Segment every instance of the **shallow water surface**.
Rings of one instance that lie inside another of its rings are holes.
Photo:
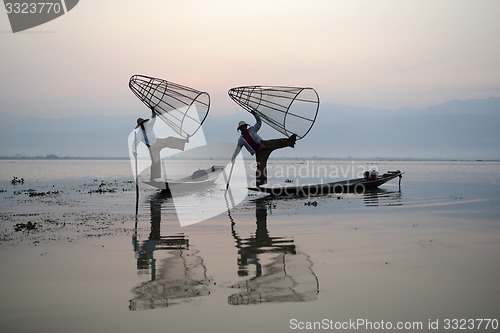
[[[499,320],[500,270],[500,164],[491,162],[385,162],[318,161],[305,167],[334,166],[340,169],[377,167],[381,172],[398,169],[405,172],[401,185],[395,180],[375,191],[359,195],[349,193],[307,198],[268,198],[251,194],[242,203],[200,223],[180,228],[173,200],[141,184],[139,215],[135,216],[135,187],[129,161],[0,161],[2,168],[0,179],[0,284],[3,297],[0,302],[0,322],[5,332],[47,331],[56,332],[121,331],[176,332],[289,332],[314,323],[340,323],[359,320],[373,323],[419,323],[411,331],[428,331],[429,321],[438,322],[442,331],[447,318],[487,318]],[[224,181],[213,187],[192,195],[184,203],[199,215],[211,208],[199,203],[207,198],[223,198]],[[277,161],[270,164],[271,170],[282,170],[293,161]],[[274,173],[273,182],[297,178]],[[24,177],[24,184],[10,184],[13,176]],[[361,325],[352,331],[373,331],[369,326]],[[316,181],[318,175],[311,172],[309,181]],[[53,170],[59,168],[65,169],[63,175]],[[37,226],[28,229],[28,221]]]

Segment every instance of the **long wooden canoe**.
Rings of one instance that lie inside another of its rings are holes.
[[[367,178],[360,178],[323,183],[316,184],[300,185],[267,184],[259,187],[248,187],[249,190],[261,192],[270,194],[274,196],[310,196],[323,195],[333,193],[356,193],[361,194],[368,190],[374,189],[389,181],[398,177],[401,183],[402,173],[399,169],[395,171],[390,171],[373,179]]]
[[[169,192],[174,191],[176,192],[193,191],[204,188],[214,183],[220,174],[224,170],[224,166],[213,166],[203,170],[201,169],[196,171],[191,175],[183,178],[177,179],[169,179],[166,181],[144,181],[144,183],[162,190]]]

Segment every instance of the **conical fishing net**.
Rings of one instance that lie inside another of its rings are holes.
[[[133,93],[159,117],[177,133],[182,137],[193,136],[198,130],[208,115],[210,104],[210,97],[208,93],[199,91],[189,87],[184,86],[158,78],[140,75],[135,75],[130,78],[129,86]]]
[[[298,139],[305,137],[315,123],[316,118],[319,108],[319,97],[316,91],[312,88],[291,87],[279,86],[243,86],[233,88],[229,90],[229,96],[239,105],[249,112],[254,111],[259,114],[263,122],[267,124],[286,136],[296,134]]]

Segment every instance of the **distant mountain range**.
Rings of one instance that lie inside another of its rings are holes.
[[[302,140],[298,141],[295,149],[283,149],[272,154],[277,157],[369,158],[500,159],[500,98],[491,98],[486,99],[453,100],[423,109],[406,108],[395,110],[364,108],[322,103],[317,120],[311,132]],[[2,120],[0,124],[0,156],[13,156],[17,155],[34,156],[53,154],[60,156],[99,157],[128,157],[127,138],[135,124],[136,116],[78,116],[54,119],[0,113]],[[208,141],[237,142],[236,124],[241,120],[252,122],[254,117],[243,111],[240,113],[227,116],[208,116],[203,128]],[[281,137],[279,133],[263,126],[261,136],[265,138]]]
[[[407,108],[395,110],[363,108],[331,104],[321,104],[316,122],[310,133],[302,140],[298,142],[294,150],[287,149],[275,152],[273,156],[286,157],[309,157],[313,156],[329,158],[333,157],[344,158],[440,158],[451,159],[500,159],[500,98],[489,98],[478,100],[452,100],[445,103],[422,109]],[[208,120],[204,129],[207,137],[211,138],[224,137],[234,141],[238,138],[235,128],[239,120],[253,121],[251,115],[242,113],[237,115],[214,117]],[[280,134],[268,128],[261,135],[267,139]]]

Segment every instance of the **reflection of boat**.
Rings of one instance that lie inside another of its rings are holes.
[[[150,276],[149,280],[142,283],[132,289],[133,297],[129,302],[129,310],[144,310],[170,306],[189,301],[195,297],[204,296],[209,294],[208,286],[211,280],[207,276],[203,259],[198,255],[198,251],[191,248],[188,237],[183,234],[161,235],[160,229],[162,205],[171,200],[166,194],[161,192],[150,198],[151,218],[151,231],[147,240],[140,242],[137,236],[137,227],[132,239],[137,262],[138,273],[146,273]],[[162,259],[156,258],[163,255]]]
[[[253,304],[268,302],[300,302],[316,300],[319,289],[319,283],[317,277],[312,269],[313,264],[308,255],[297,251],[292,238],[270,236],[267,227],[267,206],[265,202],[256,202],[256,208],[257,226],[255,234],[247,238],[242,238],[234,229],[236,223],[232,222],[232,233],[238,249],[238,276],[250,276],[249,265],[255,265],[253,277],[233,285],[232,288],[239,288],[241,291],[228,297],[228,303],[232,305]]]
[[[383,189],[376,188],[376,189],[366,191],[363,195],[363,199],[366,206],[402,206],[401,197],[401,191],[390,191]]]
[[[398,170],[396,171],[390,171],[373,179],[368,177],[325,183],[304,185],[293,185],[269,184],[259,187],[251,187],[250,190],[268,193],[275,196],[300,196],[323,195],[331,193],[354,193],[361,194],[368,190],[375,189],[387,182],[397,177],[401,178],[403,173]]]
[[[206,169],[202,169],[195,171],[189,176],[182,178],[173,180],[161,181],[144,181],[144,183],[162,190],[169,193],[175,192],[176,193],[188,192],[198,190],[204,188],[213,184],[224,169],[224,166],[213,166]]]

